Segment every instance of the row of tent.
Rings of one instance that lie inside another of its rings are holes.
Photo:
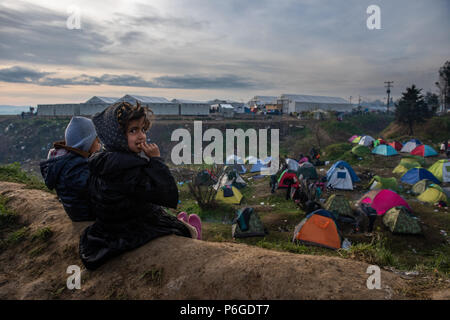
[[[307,215],[296,227],[294,231],[293,242],[298,242],[303,244],[319,246],[334,249],[341,249],[343,240],[341,228],[342,217],[355,217],[355,213],[352,209],[347,199],[341,195],[331,195],[326,202],[323,209],[317,210]],[[420,234],[422,231],[417,218],[413,216],[411,208],[407,202],[400,196],[396,193],[390,190],[377,190],[366,193],[357,203],[359,213],[367,211],[376,219],[377,216],[382,217],[383,224],[393,233],[402,234]]]
[[[404,153],[408,153],[419,156],[424,157],[436,156],[439,154],[431,146],[422,144],[419,140],[413,139],[402,144],[402,143],[396,141],[388,142],[380,138],[375,140],[372,136],[359,136],[353,135],[349,140],[350,142],[359,144],[356,149],[356,147],[352,149],[352,153],[359,155],[367,154],[369,153],[367,149],[360,147],[364,147],[375,146],[371,153],[386,156],[390,156],[397,155],[399,152]]]
[[[272,157],[268,157],[264,159],[259,159],[255,157],[251,156],[244,159],[236,155],[230,155],[226,158],[225,165],[231,165],[237,170],[239,174],[244,174],[248,171],[251,173],[261,172],[262,170],[267,169],[269,164],[272,160]],[[251,165],[249,169],[245,166]]]
[[[392,232],[398,234],[420,234],[422,231],[417,218],[412,213],[411,207],[403,198],[396,193],[390,190],[369,191],[358,201],[356,214],[353,210],[349,202],[344,196],[334,194],[330,196],[324,205],[324,208],[316,210],[308,214],[295,228],[292,241],[296,243],[319,246],[332,249],[341,249],[343,240],[342,231],[344,220],[354,218],[358,215],[369,217],[374,221],[377,217],[381,217],[383,224]],[[267,235],[267,230],[264,226],[259,216],[253,208],[243,208],[238,210],[232,225],[232,236],[236,238],[241,238]]]

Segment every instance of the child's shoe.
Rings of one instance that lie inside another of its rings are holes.
[[[188,223],[196,228],[198,235],[197,239],[200,240],[201,240],[202,236],[201,235],[201,220],[199,216],[195,214],[190,214],[188,218]]]

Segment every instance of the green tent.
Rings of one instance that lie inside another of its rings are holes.
[[[367,147],[362,145],[358,145],[354,147],[353,147],[351,151],[351,152],[357,156],[361,157],[366,156],[371,154],[371,150]]]
[[[383,178],[377,175],[372,178],[367,187],[368,189],[373,190],[390,189],[390,190],[398,192],[399,191],[399,187],[397,181],[394,177],[388,178]]]
[[[401,206],[396,207],[392,208],[385,213],[383,217],[383,222],[385,226],[389,228],[391,232],[395,233],[404,234],[421,234],[421,228],[417,219],[417,218],[412,215],[405,207]]]
[[[427,179],[423,179],[414,184],[411,191],[413,195],[419,195],[426,191],[426,190],[429,186],[433,184],[433,182]]]
[[[249,207],[240,209],[236,212],[236,216],[233,222],[232,227],[232,237],[235,238],[258,237],[259,236],[264,237],[268,232],[264,226],[260,218],[253,208]]]
[[[318,175],[316,169],[311,163],[307,162],[306,162],[299,166],[299,168],[296,173],[299,178],[302,175],[304,179],[308,179],[313,180],[318,179]]]
[[[329,197],[324,206],[325,209],[338,215],[339,216],[345,216],[354,217],[354,214],[349,202],[345,196],[341,195],[334,194]]]
[[[426,163],[425,159],[423,157],[414,155],[404,155],[400,163],[410,162],[417,162],[421,165],[419,166],[424,166]]]

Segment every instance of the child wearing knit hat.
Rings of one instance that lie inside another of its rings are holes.
[[[46,161],[40,162],[40,169],[46,185],[50,190],[55,189],[58,196],[63,205],[66,212],[72,221],[90,221],[95,220],[90,206],[88,190],[88,181],[90,174],[87,160],[91,154],[100,150],[100,145],[94,125],[91,119],[76,116],[72,118],[65,131],[65,141],[54,142],[54,148],[50,150]]]

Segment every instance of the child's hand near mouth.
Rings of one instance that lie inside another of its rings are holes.
[[[155,143],[148,144],[145,142],[144,142],[139,145],[139,146],[144,153],[150,158],[151,157],[160,157],[160,151],[158,147]]]

